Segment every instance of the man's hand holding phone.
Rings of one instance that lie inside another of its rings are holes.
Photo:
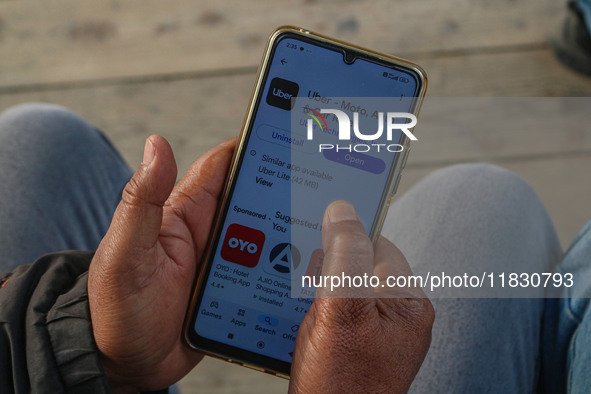
[[[146,144],[144,161],[129,183],[109,229],[92,262],[89,279],[89,297],[95,338],[109,382],[117,392],[161,389],[179,380],[202,358],[202,354],[190,349],[182,337],[183,322],[196,268],[195,263],[202,256],[236,140],[226,141],[206,154],[194,164],[179,184],[175,188],[176,167],[170,145],[161,137],[153,136]],[[408,388],[419,368],[429,346],[433,311],[427,298],[401,299],[352,299],[318,298],[308,313],[299,331],[294,358],[290,390],[295,392],[358,391],[404,391]],[[401,267],[404,273],[410,270],[402,254],[384,238],[379,240],[375,253],[351,205],[339,201],[331,205],[326,214],[323,226],[323,238],[327,261],[335,260],[344,265],[357,264],[378,267]]]
[[[430,302],[420,288],[391,289],[378,287],[374,294],[374,289],[360,289],[354,293],[355,298],[335,298],[335,294],[320,291],[299,328],[291,371],[290,393],[327,392],[374,392],[403,393],[407,392],[427,353],[430,343],[434,312]],[[336,201],[328,207],[323,220],[322,233],[325,255],[322,275],[345,273],[351,275],[367,273],[383,278],[389,275],[408,275],[412,273],[406,259],[394,245],[381,236],[374,249],[352,205],[343,201]]]
[[[195,162],[178,185],[174,187],[177,174],[175,159],[171,147],[165,139],[159,136],[152,136],[146,143],[143,162],[126,187],[109,229],[98,249],[90,266],[88,290],[94,335],[108,381],[115,392],[133,392],[166,388],[187,374],[204,355],[189,348],[182,336],[183,324],[194,278],[209,235],[213,219],[237,139],[229,140],[212,149]]]
[[[410,62],[326,37],[297,27],[283,26],[272,33],[266,47],[226,188],[220,204],[218,216],[192,296],[186,327],[187,342],[195,349],[230,361],[284,377],[290,376],[296,339],[302,320],[311,307],[318,285],[311,282],[324,267],[320,237],[320,219],[329,201],[346,200],[356,205],[358,214],[371,242],[377,242],[390,200],[398,185],[408,152],[410,137],[401,130],[383,126],[384,113],[417,114],[426,88],[426,75],[420,67]],[[351,252],[357,258],[365,257],[363,272],[371,274],[390,267],[382,262],[373,270],[373,255],[359,255],[359,249],[348,249],[346,244],[331,249]],[[396,307],[425,301],[392,302]],[[418,296],[404,292],[393,295],[400,298]],[[371,245],[366,235],[356,240]],[[351,298],[348,294],[339,289],[340,298]],[[376,299],[373,287],[365,291]],[[398,289],[385,289],[387,294]],[[374,302],[374,309],[383,302]]]

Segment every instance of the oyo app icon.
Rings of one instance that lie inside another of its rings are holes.
[[[228,227],[222,247],[221,252],[221,256],[224,260],[249,267],[253,267],[257,265],[262,251],[265,240],[265,234],[261,231],[235,223]]]
[[[291,99],[297,97],[299,90],[299,85],[291,81],[276,77],[271,81],[268,93],[266,99],[267,104],[286,110],[290,111],[293,107]]]

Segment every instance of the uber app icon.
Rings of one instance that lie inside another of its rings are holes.
[[[293,82],[277,77],[271,81],[266,100],[267,104],[289,111],[292,109],[292,97],[297,97],[299,90],[299,85]]]

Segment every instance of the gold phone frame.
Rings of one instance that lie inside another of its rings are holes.
[[[226,213],[221,210],[227,205],[234,182],[239,169],[249,133],[254,118],[259,96],[263,93],[264,83],[269,67],[274,44],[281,35],[288,33],[315,40],[361,54],[397,66],[404,67],[413,71],[419,80],[416,84],[420,85],[413,103],[409,112],[417,116],[427,87],[427,79],[425,71],[419,66],[409,61],[390,55],[370,50],[359,46],[335,39],[294,26],[283,26],[278,28],[270,35],[260,64],[258,68],[257,76],[239,138],[214,220],[210,235],[194,285],[183,332],[187,343],[194,349],[216,358],[253,369],[289,379],[289,371],[281,371],[275,368],[264,367],[245,360],[237,360],[217,351],[196,346],[191,341],[189,332],[192,328],[195,318],[195,308],[202,298],[204,282],[208,279],[206,274],[212,255],[216,249],[218,236]],[[402,155],[397,155],[392,165],[369,236],[374,244],[379,236],[392,198],[396,191],[401,177],[401,172],[408,158],[410,140],[404,134],[402,143],[404,147]],[[237,347],[232,348],[247,352]],[[283,362],[276,360],[278,364]]]

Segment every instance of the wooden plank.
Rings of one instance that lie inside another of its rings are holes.
[[[279,24],[294,24],[386,52],[412,56],[419,53],[474,50],[478,51],[505,46],[520,46],[545,42],[549,26],[564,3],[551,0],[507,0],[491,2],[464,0],[415,0],[411,2],[401,0],[329,1],[283,1],[214,2],[199,5],[189,0],[138,0],[116,1],[86,0],[82,1],[56,0],[49,2],[5,2],[0,5],[0,87],[125,78],[143,76],[254,67],[258,64],[267,36]]]
[[[287,393],[289,381],[273,376],[239,366],[208,357],[205,357],[203,361],[184,378],[180,381],[179,386],[183,394],[237,394],[260,393]]]
[[[529,97],[564,96],[587,97],[591,92],[591,79],[574,72],[559,63],[549,49],[534,49],[536,50],[456,56],[443,56],[435,58],[417,56],[413,59],[425,69],[429,78],[429,84],[428,95],[432,97],[448,96],[461,97],[495,97],[514,96]]]
[[[589,170],[591,166],[591,156],[584,157],[570,157],[553,160],[535,160],[516,163],[503,163],[504,167],[519,174],[528,182],[539,195],[541,200],[546,207],[554,223],[559,238],[564,249],[568,247],[576,235],[586,222],[591,220],[591,182],[589,182]]]
[[[512,98],[506,97],[484,98],[427,98],[424,103],[416,133],[419,138],[418,142],[412,144],[412,154],[408,165],[418,167],[430,164],[439,164],[479,160],[517,161],[528,159],[585,155],[591,153],[591,114],[588,109],[591,108],[591,98],[585,97],[566,98],[546,97]]]
[[[0,95],[0,110],[21,102],[32,101],[46,101],[60,104],[72,109],[96,124],[115,140],[129,162],[134,166],[140,163],[144,139],[153,133],[163,134],[171,141],[179,162],[179,172],[183,173],[194,159],[222,140],[238,134],[254,80],[254,73],[139,84],[119,84],[5,94]],[[438,100],[438,106],[432,107],[433,99],[427,99],[417,132],[421,141],[414,145],[408,164],[412,167],[470,160],[495,159],[516,159],[533,155],[564,154],[591,149],[591,129],[587,128],[588,121],[567,120],[567,127],[560,128],[560,119],[539,119],[543,122],[554,122],[555,128],[546,127],[538,131],[535,122],[530,125],[524,124],[514,128],[499,126],[495,117],[486,122],[469,117],[443,118],[445,111],[456,111],[463,105],[461,100]],[[591,90],[591,80],[572,73],[557,64],[547,50],[533,52],[441,58],[426,62],[431,75],[430,97],[457,95],[461,96],[524,96],[539,97],[550,93],[559,96],[588,94]]]

